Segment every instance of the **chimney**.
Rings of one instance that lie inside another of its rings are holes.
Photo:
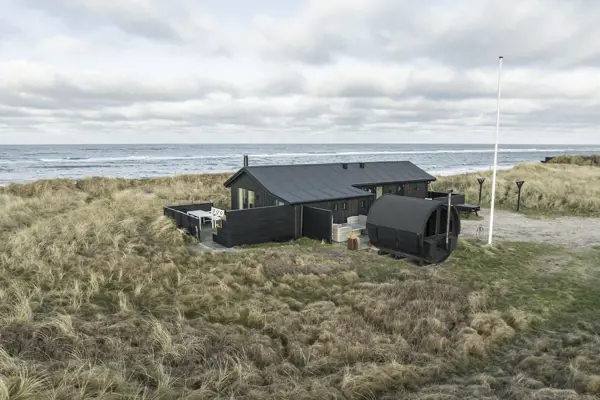
[[[365,167],[365,163],[364,162],[360,162],[362,163],[359,163],[359,167],[362,169],[366,168]]]
[[[347,163],[343,163],[342,166],[344,169],[348,169],[348,164]]]
[[[244,167],[248,167],[248,155],[245,154],[243,157],[243,165]]]

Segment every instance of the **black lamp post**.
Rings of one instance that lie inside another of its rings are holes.
[[[452,202],[451,198],[453,191],[452,189],[449,189],[447,193],[448,193],[447,213],[446,230],[446,249],[449,249],[449,243],[450,223]]]
[[[518,188],[518,192],[517,207],[517,211],[519,211],[520,207],[521,194],[521,190],[524,183],[524,181],[522,180],[518,181],[516,181],[516,184]]]
[[[479,184],[480,187],[479,192],[479,205],[481,205],[482,193],[482,187],[485,180],[486,179],[482,177],[478,177],[477,180]]]

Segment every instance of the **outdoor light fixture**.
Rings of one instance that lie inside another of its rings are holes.
[[[485,178],[483,177],[478,177],[477,180],[479,184],[480,187],[479,192],[479,203],[477,204],[481,205],[482,195],[482,188],[484,181],[485,183]]]
[[[449,191],[448,189],[448,202],[446,228],[446,249],[449,249],[449,242],[450,228],[451,208],[452,204],[451,202],[451,198],[453,191],[451,188]]]
[[[522,180],[515,182],[518,188],[518,192],[517,207],[517,211],[519,211],[520,207],[521,194],[521,190],[524,183],[524,181]]]

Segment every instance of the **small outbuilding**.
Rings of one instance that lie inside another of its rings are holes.
[[[366,227],[371,244],[379,249],[381,253],[385,253],[400,257],[414,259],[422,263],[433,264],[440,263],[447,259],[456,248],[458,237],[460,233],[460,215],[454,206],[450,206],[450,217],[448,222],[448,206],[445,202],[403,196],[389,195],[384,195],[374,201],[367,216]]]

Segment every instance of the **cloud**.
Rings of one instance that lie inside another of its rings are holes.
[[[0,63],[0,97],[5,103],[42,108],[82,108],[127,105],[138,102],[169,101],[173,102],[201,98],[211,93],[236,93],[236,87],[226,82],[198,77],[191,77],[148,81],[129,76],[122,76],[115,74],[82,73],[66,75],[52,71],[41,65],[21,61],[17,62]]]
[[[8,39],[14,36],[22,34],[22,30],[20,29],[15,25],[8,21],[2,18],[0,18],[0,43],[4,40]]]
[[[176,29],[162,18],[152,1],[146,0],[89,0],[84,2],[76,0],[24,0],[24,4],[30,7],[44,12],[49,15],[58,19],[69,27],[81,30],[85,30],[90,28],[115,27],[126,33],[137,35],[150,39],[159,40],[179,40]]]
[[[10,0],[2,18],[20,22],[21,31],[0,23],[0,142],[123,141],[314,141],[385,140],[485,142],[492,141],[496,114],[497,55],[505,55],[502,83],[501,123],[504,142],[600,142],[596,127],[600,122],[600,51],[592,40],[600,36],[600,4],[582,0],[570,2],[463,0],[418,3],[388,0],[337,0],[276,3],[261,0],[258,5],[234,7],[232,0],[201,7],[191,0],[176,0],[166,3],[155,0],[22,0]]]
[[[301,15],[291,20],[278,20],[262,17],[255,20],[255,29],[260,50],[265,58],[290,58],[309,64],[328,63],[347,56],[383,60],[400,60],[408,58],[435,59],[451,65],[468,66],[483,66],[499,55],[509,56],[514,65],[536,64],[541,65],[550,63],[559,66],[577,65],[596,60],[600,54],[600,49],[593,45],[596,37],[600,37],[600,4],[591,0],[568,2],[556,0],[509,0],[501,2],[493,0],[457,0],[446,2],[425,2],[416,7],[414,2],[383,0],[352,0],[344,3],[337,1],[311,2]]]

